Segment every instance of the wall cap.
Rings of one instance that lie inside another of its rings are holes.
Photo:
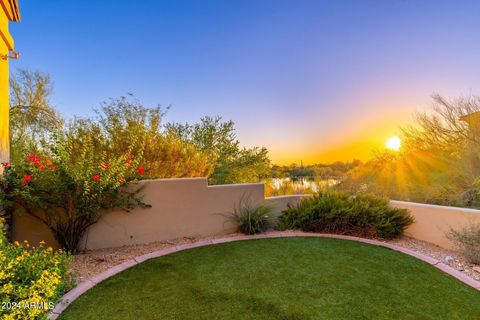
[[[265,200],[269,200],[284,199],[291,199],[304,198],[311,197],[314,195],[312,194],[295,194],[291,195],[285,195],[277,196],[265,197]]]
[[[403,201],[395,200],[390,200],[390,203],[393,204],[406,205],[419,207],[430,208],[440,209],[449,210],[459,211],[467,213],[471,213],[480,214],[480,210],[476,209],[459,207],[447,206],[429,204],[412,202]]]

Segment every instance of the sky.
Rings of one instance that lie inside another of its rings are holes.
[[[65,116],[88,116],[106,99],[132,93],[147,106],[171,106],[165,121],[196,122],[204,115],[219,115],[235,122],[239,139],[244,147],[265,146],[273,162],[278,164],[330,162],[338,160],[368,159],[373,149],[382,148],[389,137],[399,133],[399,127],[412,121],[415,112],[423,112],[431,108],[431,95],[436,92],[449,98],[479,93],[480,77],[480,1],[404,0],[355,0],[325,1],[209,0],[136,1],[116,0],[88,1],[19,0],[22,22],[10,27],[20,59],[10,61],[11,69],[24,68],[49,72],[55,85],[51,103]]]

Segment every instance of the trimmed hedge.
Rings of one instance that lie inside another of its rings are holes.
[[[387,198],[378,196],[371,194],[363,194],[351,196],[348,193],[336,191],[323,191],[310,198],[305,199],[295,206],[287,208],[279,218],[279,229],[283,230],[290,229],[300,229],[304,231],[317,232],[323,232],[343,234],[372,237],[391,238],[397,237],[403,234],[404,229],[409,225],[413,223],[413,218],[406,209],[393,208],[389,206],[389,201]]]

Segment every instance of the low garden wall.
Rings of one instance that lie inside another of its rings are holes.
[[[143,201],[153,206],[149,208],[138,208],[128,212],[120,210],[107,213],[94,225],[88,231],[81,244],[81,249],[96,249],[148,243],[156,241],[164,241],[184,237],[204,237],[232,233],[236,227],[223,215],[231,211],[241,201],[249,201],[254,205],[265,203],[274,206],[273,215],[279,215],[289,204],[293,204],[306,195],[298,195],[264,198],[264,183],[250,184],[221,185],[209,186],[206,178],[183,178],[181,179],[163,179],[143,181],[139,184],[146,184]],[[56,247],[56,243],[49,230],[33,218],[25,214],[14,217],[12,234],[13,240],[22,241],[26,239],[33,243],[43,240]]]
[[[451,229],[457,229],[470,224],[480,224],[480,210],[443,206],[433,205],[391,200],[390,204],[395,207],[408,209],[415,219],[415,223],[408,227],[405,233],[408,236],[431,243],[435,244],[441,247],[449,249],[455,249],[454,245],[446,236]]]
[[[153,206],[147,209],[139,208],[129,212],[119,210],[106,213],[98,223],[92,226],[81,243],[81,249],[95,249],[170,240],[185,237],[204,237],[232,233],[236,227],[222,215],[232,211],[234,207],[242,200],[256,204],[265,203],[274,206],[273,215],[278,215],[290,204],[294,204],[308,195],[293,195],[265,198],[263,183],[208,186],[206,178],[183,178],[181,179],[163,179],[143,181],[139,184],[146,184],[143,201]],[[480,210],[422,204],[399,201],[391,201],[391,206],[409,209],[416,222],[406,230],[406,235],[452,250],[455,245],[445,236],[451,228],[458,228],[473,223],[480,223]],[[27,240],[34,244],[43,241],[54,247],[58,247],[50,231],[42,224],[27,214],[13,217],[12,239],[19,241]]]

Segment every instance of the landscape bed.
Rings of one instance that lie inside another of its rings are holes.
[[[393,318],[412,319],[474,319],[480,312],[480,293],[450,276],[420,260],[386,248],[338,239],[297,237],[293,238],[261,239],[213,245],[187,250],[147,261],[102,282],[81,296],[69,306],[59,319],[193,319],[357,319],[362,318],[389,319]]]

